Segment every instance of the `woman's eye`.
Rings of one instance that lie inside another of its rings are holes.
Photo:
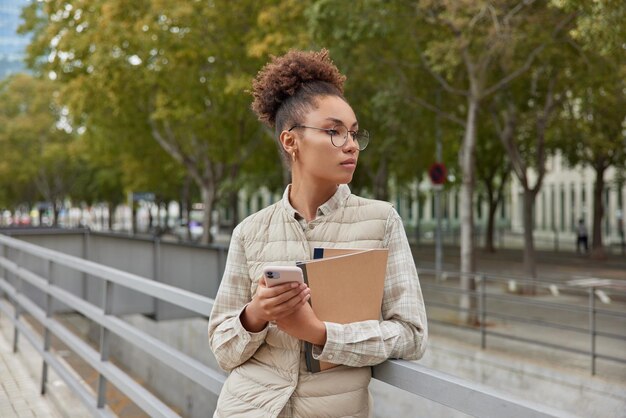
[[[335,136],[339,134],[339,131],[335,129],[327,129],[326,132],[331,136]]]

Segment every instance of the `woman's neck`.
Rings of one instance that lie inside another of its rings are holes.
[[[309,222],[316,218],[317,209],[334,195],[339,185],[333,184],[319,184],[319,182],[310,181],[294,178],[290,187],[289,198],[290,202],[294,209]]]

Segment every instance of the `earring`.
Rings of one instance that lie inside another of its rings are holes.
[[[296,154],[295,150],[292,154],[292,158],[293,162],[296,162]]]

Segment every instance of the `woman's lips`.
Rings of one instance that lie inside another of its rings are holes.
[[[344,161],[340,164],[340,165],[347,168],[356,168],[356,160],[354,159],[349,159]]]

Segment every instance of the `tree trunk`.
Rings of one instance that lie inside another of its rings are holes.
[[[131,224],[132,236],[136,235],[137,231],[137,213],[136,204],[133,199],[131,203]]]
[[[604,174],[606,167],[602,164],[595,166],[596,174],[596,178],[594,190],[594,201],[593,224],[593,235],[591,257],[601,259],[605,257],[604,249],[602,239],[602,220],[604,216],[604,204],[603,200],[604,188]]]
[[[114,216],[115,206],[113,203],[109,202],[107,203],[108,217],[108,230],[111,231],[113,230],[113,226]]]
[[[535,290],[534,281],[536,278],[536,258],[534,246],[534,240],[533,233],[534,225],[533,221],[534,217],[534,202],[536,194],[532,191],[524,188],[523,201],[524,212],[523,215],[524,239],[524,257],[523,259],[524,271],[526,278],[530,279],[534,282],[523,287],[523,294],[535,295]]]
[[[156,203],[157,207],[157,213],[156,226],[158,230],[161,230],[162,223],[161,221],[162,205],[162,201],[158,200],[157,201]]]
[[[181,223],[186,225],[186,240],[191,242],[191,233],[190,229],[191,223],[191,207],[190,194],[191,178],[190,176],[186,176],[184,181],[181,195],[180,210],[180,215]]]
[[[149,203],[147,206],[148,214],[149,225],[148,226],[148,231],[152,232],[154,224],[154,219],[152,213],[152,209],[154,205],[153,203]]]
[[[230,204],[232,215],[232,228],[234,231],[234,228],[238,225],[239,221],[239,212],[238,214],[239,200],[238,191],[234,191],[231,193],[230,200]]]
[[[473,235],[474,235],[473,203],[475,164],[475,158],[474,154],[476,139],[476,119],[478,107],[478,99],[470,96],[468,100],[468,106],[467,119],[460,158],[460,162],[463,178],[461,188],[460,210],[461,226],[461,246],[460,250],[461,266],[461,290],[465,292],[460,296],[460,320],[465,323],[472,324],[477,323],[476,298],[468,292],[475,290],[475,281],[473,275],[475,267]]]
[[[58,219],[59,209],[58,204],[55,199],[54,201],[53,199],[53,206],[52,204],[53,210],[53,225],[54,227],[58,227]]]
[[[203,224],[203,231],[201,239],[201,244],[209,244],[213,242],[213,238],[211,234],[212,218],[213,207],[215,202],[215,198],[214,187],[203,183],[201,191],[204,208],[202,226]]]
[[[164,205],[165,217],[164,221],[163,230],[165,231],[169,231],[170,229],[170,217],[171,219],[170,207],[169,203],[166,198]]]
[[[489,196],[489,205],[487,225],[487,229],[485,237],[485,251],[492,253],[496,252],[494,244],[494,230],[496,214],[498,207],[498,202],[496,199],[495,202],[490,194]]]
[[[385,157],[381,157],[380,165],[374,178],[374,199],[386,201],[388,200],[388,173],[387,160]]]

